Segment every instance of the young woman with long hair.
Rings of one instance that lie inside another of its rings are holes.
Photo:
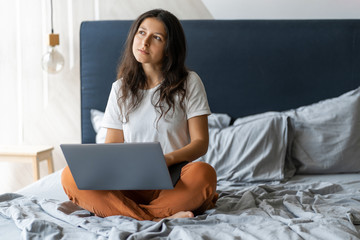
[[[140,220],[152,220],[157,221],[164,218],[181,218],[192,217],[214,207],[218,196],[216,192],[216,174],[214,169],[208,164],[201,162],[192,162],[207,152],[209,138],[207,117],[210,113],[205,90],[201,80],[196,73],[188,70],[185,65],[186,51],[186,42],[184,32],[178,19],[168,11],[156,9],[144,13],[134,21],[129,32],[123,56],[118,69],[118,80],[113,83],[103,121],[103,127],[107,128],[106,143],[140,142],[160,142],[168,167],[185,161],[190,162],[182,168],[180,178],[172,190],[119,190],[115,191],[83,190],[78,190],[68,167],[62,172],[62,183],[65,191],[71,201],[101,217],[116,215],[128,216]]]

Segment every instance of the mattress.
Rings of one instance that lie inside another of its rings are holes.
[[[360,174],[306,175],[296,175],[286,182],[266,182],[237,186],[224,184],[218,187],[220,197],[215,208],[208,211],[194,218],[184,219],[163,220],[159,222],[145,221],[138,221],[129,217],[117,216],[102,218],[91,216],[89,212],[78,207],[70,202],[63,191],[60,182],[61,171],[58,171],[14,193],[0,195],[0,227],[1,239],[33,239],[43,239],[47,237],[51,239],[76,239],[80,237],[90,239],[136,239],[140,238],[201,239],[315,239],[359,239],[360,209]]]

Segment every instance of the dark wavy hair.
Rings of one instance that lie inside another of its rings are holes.
[[[165,10],[159,9],[155,9],[144,13],[137,18],[133,23],[130,29],[126,42],[124,51],[118,69],[117,78],[122,81],[121,87],[118,98],[118,104],[120,108],[122,117],[125,117],[125,122],[127,122],[129,113],[133,112],[142,101],[144,92],[140,89],[146,89],[147,83],[145,74],[141,64],[135,58],[132,51],[132,47],[135,35],[139,27],[144,20],[148,18],[155,18],[163,23],[166,31],[166,42],[164,56],[162,63],[162,74],[164,79],[152,96],[152,103],[160,114],[157,122],[172,109],[175,110],[176,101],[174,97],[179,96],[181,110],[184,110],[184,101],[186,93],[185,84],[188,75],[188,71],[185,65],[186,51],[186,41],[184,32],[180,22],[173,14]]]

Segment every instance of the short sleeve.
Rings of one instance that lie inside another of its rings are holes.
[[[121,118],[120,109],[118,105],[117,98],[118,100],[118,93],[120,89],[120,82],[119,80],[115,82],[114,82],[112,86],[112,87],[108,100],[104,115],[102,122],[102,127],[107,128],[112,128],[122,130],[123,128]]]
[[[203,115],[207,115],[211,114],[210,108],[208,102],[206,93],[205,88],[199,76],[194,72],[189,72],[189,74],[187,82],[186,103],[186,107],[187,119],[198,116]]]

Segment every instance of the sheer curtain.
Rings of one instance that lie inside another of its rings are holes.
[[[60,34],[60,42],[59,51],[65,56],[66,64],[62,72],[56,75],[51,75],[42,71],[41,64],[42,55],[46,52],[48,43],[48,35],[50,31],[50,0],[23,0],[7,1],[1,0],[0,13],[1,19],[0,23],[2,35],[0,47],[0,108],[2,112],[0,120],[0,144],[48,144],[55,145],[61,142],[80,142],[79,75],[79,59],[78,34],[80,21],[94,19],[94,13],[93,4],[87,5],[90,1],[53,1],[54,7],[54,26],[55,32]]]

